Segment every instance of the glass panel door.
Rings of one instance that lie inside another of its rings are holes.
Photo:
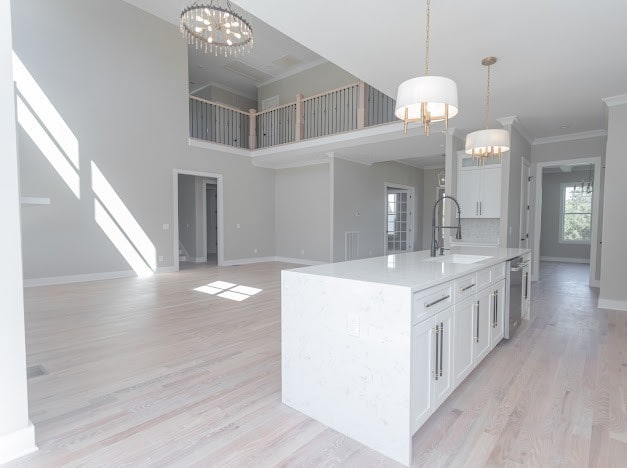
[[[387,246],[387,253],[391,254],[409,251],[410,228],[409,217],[409,191],[406,189],[395,189],[389,188],[387,192],[386,232]]]

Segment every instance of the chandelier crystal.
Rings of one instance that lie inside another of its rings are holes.
[[[398,86],[395,116],[404,121],[404,132],[407,133],[408,123],[417,122],[422,123],[425,135],[430,135],[430,123],[444,121],[446,130],[448,127],[448,119],[454,117],[458,112],[458,105],[457,84],[452,80],[445,77],[429,75],[430,29],[430,0],[426,0],[426,29],[425,52],[425,76],[413,78],[405,81]]]
[[[187,39],[189,44],[195,45],[196,49],[226,57],[250,52],[253,45],[253,36],[251,24],[240,13],[235,11],[230,1],[212,0],[206,2],[188,1],[180,16],[180,29]]]
[[[491,158],[498,157],[500,162],[503,153],[508,151],[510,147],[510,135],[508,131],[504,129],[489,129],[489,123],[490,101],[490,67],[497,62],[496,57],[487,57],[482,60],[482,65],[487,66],[487,81],[486,100],[485,123],[485,129],[472,132],[467,135],[465,145],[465,153],[472,155],[473,159],[477,159],[479,165],[484,165],[486,158]]]

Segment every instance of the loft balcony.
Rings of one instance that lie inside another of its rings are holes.
[[[222,150],[251,156],[257,165],[275,167],[281,163],[298,162],[307,159],[307,154],[320,154],[340,146],[402,138],[402,123],[394,116],[395,100],[362,81],[306,98],[300,94],[296,96],[294,102],[260,112],[253,109],[246,112],[236,108],[191,96],[189,102],[190,138],[194,144],[202,146],[207,142],[212,148],[215,144],[225,146]]]

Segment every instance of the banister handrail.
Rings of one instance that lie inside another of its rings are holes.
[[[281,109],[296,105],[296,101],[286,104],[274,107],[273,108],[262,111],[258,111],[256,114],[256,115],[260,115],[274,111],[281,110]]]
[[[250,117],[250,113],[234,107],[220,103],[208,100],[191,95],[190,94],[190,99],[192,99],[212,105],[233,111],[243,114]]]
[[[334,93],[340,91],[358,86],[359,86],[359,82],[356,82],[351,84],[347,85],[328,91],[323,92],[309,97],[304,97],[302,101],[306,101],[317,98]]]

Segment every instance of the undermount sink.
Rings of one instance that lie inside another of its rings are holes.
[[[452,255],[439,256],[427,259],[425,261],[444,263],[465,264],[471,264],[483,261],[492,258],[491,256],[470,255],[458,254],[450,254]]]

